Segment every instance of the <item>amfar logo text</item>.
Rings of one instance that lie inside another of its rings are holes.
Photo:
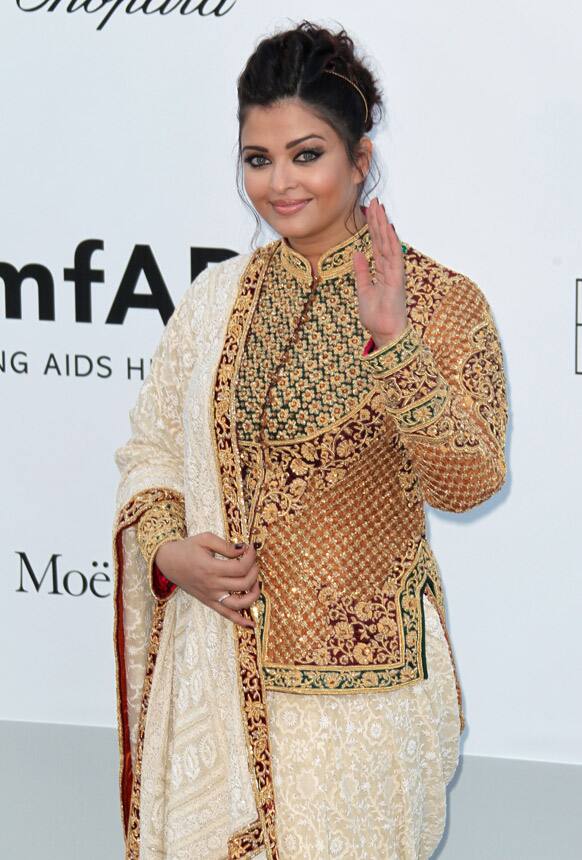
[[[128,15],[139,13],[146,15],[168,15],[175,12],[185,16],[197,13],[199,17],[222,17],[233,9],[237,0],[190,0],[70,0],[63,2],[59,0],[16,0],[17,7],[23,12],[36,12],[40,11],[53,12],[57,11],[72,13],[81,11],[90,14],[106,12],[96,29],[101,31],[117,11],[124,11]]]
[[[135,245],[104,323],[122,325],[130,308],[144,308],[158,310],[165,325],[173,312],[174,304],[152,250],[149,245]],[[22,287],[25,280],[35,282],[38,296],[38,320],[55,321],[55,282],[52,274],[47,267],[39,263],[27,263],[19,269],[9,262],[0,261],[0,281],[4,282],[6,319],[22,320]],[[92,268],[92,253],[105,247],[103,241],[96,239],[88,239],[79,243],[75,251],[73,267],[63,269],[63,280],[72,284],[70,300],[74,302],[76,323],[92,323],[92,290],[94,285],[106,283],[104,270]],[[237,252],[221,248],[196,247],[190,249],[190,276],[192,281],[210,263],[216,263],[235,256]],[[136,293],[137,284],[142,274],[146,280],[151,293]]]

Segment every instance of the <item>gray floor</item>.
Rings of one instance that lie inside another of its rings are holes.
[[[117,738],[111,729],[0,721],[0,747],[2,751],[0,794],[0,857],[7,860],[122,860],[123,853],[117,796]],[[464,756],[450,788],[447,825],[444,839],[433,860],[578,860],[582,857],[582,767]]]

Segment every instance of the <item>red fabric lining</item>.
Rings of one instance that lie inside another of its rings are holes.
[[[127,834],[133,778],[127,707],[127,691],[125,663],[122,585],[123,569],[122,530],[116,535],[116,547],[118,567],[117,584],[115,597],[116,609],[116,642],[118,673],[118,705],[121,722],[122,759],[121,784],[121,795],[125,835]]]
[[[171,595],[177,586],[163,575],[154,561],[152,568],[152,589],[157,597],[161,599],[165,599]]]
[[[371,336],[369,340],[366,344],[363,351],[363,355],[366,355],[373,351],[376,348],[375,343],[372,337]]]

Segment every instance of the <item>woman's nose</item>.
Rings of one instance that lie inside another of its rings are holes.
[[[293,188],[297,184],[292,166],[287,164],[274,164],[271,171],[270,182],[272,191],[276,193],[283,193],[288,189]]]

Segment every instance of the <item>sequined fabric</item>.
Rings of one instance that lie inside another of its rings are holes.
[[[379,350],[364,350],[368,334],[360,323],[351,257],[356,248],[373,261],[367,224],[354,237],[328,252],[320,261],[315,279],[308,261],[282,240],[264,249],[270,260],[254,297],[239,296],[246,334],[240,341],[237,375],[232,385],[245,506],[259,553],[262,588],[260,611],[263,674],[267,689],[322,693],[394,688],[426,677],[425,640],[421,604],[421,593],[430,588],[445,624],[445,610],[438,568],[426,539],[424,501],[447,510],[465,510],[488,498],[503,483],[506,407],[501,352],[486,301],[474,283],[405,245],[409,325],[397,340]]]

